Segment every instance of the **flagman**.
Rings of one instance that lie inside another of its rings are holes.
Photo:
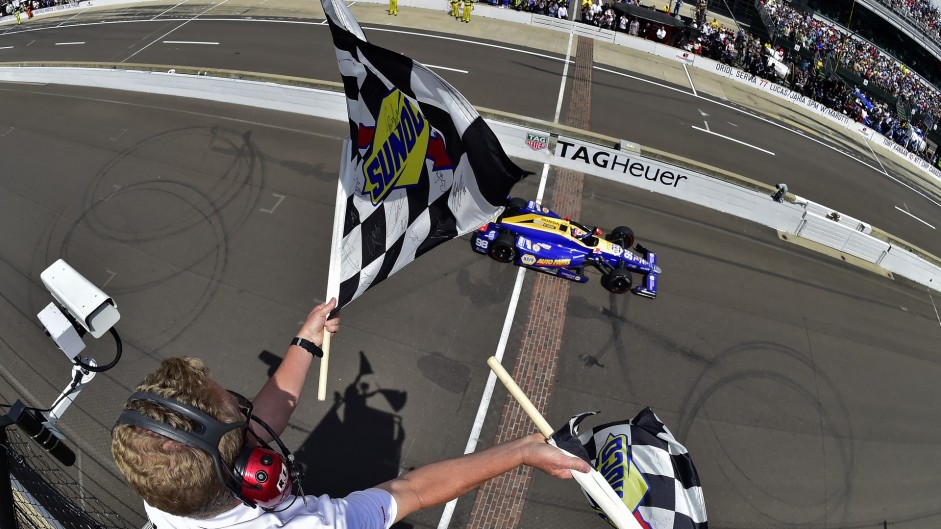
[[[210,377],[208,366],[196,358],[169,358],[162,361],[156,371],[146,377],[128,403],[112,432],[112,455],[130,487],[144,499],[147,516],[159,529],[265,529],[390,528],[392,524],[419,510],[439,505],[465,494],[490,479],[527,464],[560,479],[569,478],[572,470],[588,472],[588,463],[546,443],[540,434],[532,434],[475,453],[422,466],[391,480],[341,498],[302,496],[302,502],[288,490],[275,489],[268,500],[252,495],[253,506],[245,498],[256,492],[248,482],[250,478],[270,487],[285,481],[269,480],[263,466],[272,464],[269,455],[242,464],[244,451],[257,452],[256,440],[278,442],[301,396],[309,367],[326,334],[339,331],[339,319],[326,319],[336,304],[335,298],[312,309],[285,354],[283,361],[252,402],[227,391]],[[261,418],[271,429],[247,438],[248,424],[261,423],[252,417]]]
[[[471,12],[473,8],[474,0],[463,0],[463,8],[462,21],[468,23],[469,23],[471,16]]]

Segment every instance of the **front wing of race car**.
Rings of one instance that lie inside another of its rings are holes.
[[[645,273],[644,278],[644,284],[633,287],[631,291],[636,295],[647,298],[652,299],[656,298],[657,294],[657,281],[660,269],[657,263],[657,256],[655,252],[651,252],[644,247],[638,247],[644,251],[646,260],[649,264],[650,272]]]

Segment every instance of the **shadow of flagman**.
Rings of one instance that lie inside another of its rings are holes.
[[[374,372],[365,354],[361,350],[358,374],[342,393],[334,392],[334,403],[323,419],[294,454],[304,468],[304,490],[316,495],[327,494],[333,497],[343,497],[354,491],[368,488],[396,477],[406,469],[400,469],[401,451],[405,437],[401,416],[368,405],[377,398],[385,401],[394,412],[400,411],[406,403],[407,393],[403,391],[373,387],[367,379]],[[398,523],[396,528],[405,529],[412,525]]]

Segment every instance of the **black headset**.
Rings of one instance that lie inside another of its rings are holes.
[[[267,423],[252,414],[252,403],[237,393],[229,392],[235,397],[246,420],[229,423],[223,423],[206,413],[176,400],[148,392],[138,391],[131,395],[127,402],[144,400],[151,401],[183,416],[193,424],[193,429],[189,431],[178,429],[135,410],[127,409],[119,416],[116,425],[124,424],[140,427],[190,447],[196,448],[208,454],[212,460],[217,476],[227,489],[247,506],[272,510],[293,494],[304,495],[301,488],[302,472],[293,455]],[[270,434],[280,451],[276,452],[263,440],[257,437],[258,445],[250,446],[243,435],[243,445],[231,469],[223,461],[218,447],[223,436],[234,429],[243,428],[254,435],[249,426],[253,420]]]

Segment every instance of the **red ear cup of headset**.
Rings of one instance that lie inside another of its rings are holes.
[[[241,494],[243,498],[255,503],[261,508],[273,508],[289,497],[292,491],[292,481],[291,474],[282,454],[266,448],[257,447],[245,448],[235,462],[234,471],[237,484],[241,483]]]
[[[199,449],[210,456],[219,479],[233,494],[248,505],[272,510],[291,496],[296,486],[299,495],[304,495],[301,488],[302,472],[290,452],[270,426],[251,414],[251,402],[236,394],[232,394],[240,399],[239,406],[246,418],[243,422],[223,423],[209,414],[170,398],[166,398],[154,393],[139,391],[131,395],[127,402],[142,400],[152,401],[195,422],[201,427],[191,431],[179,430],[134,410],[124,410],[115,424],[128,424],[154,432],[184,445]],[[260,439],[261,446],[244,445],[232,468],[228,469],[219,452],[218,445],[224,435],[238,428],[242,428],[249,432],[248,426],[252,421],[267,431],[281,452],[274,451]]]

